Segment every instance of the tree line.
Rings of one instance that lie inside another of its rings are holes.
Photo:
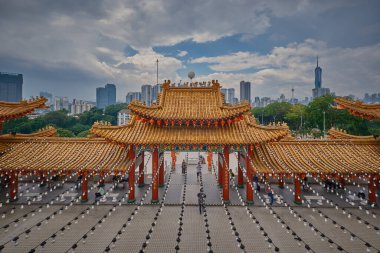
[[[258,123],[268,124],[274,122],[286,122],[294,135],[314,134],[317,137],[323,135],[323,129],[327,131],[332,127],[343,129],[349,133],[355,135],[380,135],[380,121],[370,121],[350,114],[345,110],[338,110],[334,108],[333,96],[329,95],[315,99],[307,105],[297,104],[293,105],[287,102],[274,102],[263,108],[253,108],[252,112]],[[69,116],[65,110],[49,112],[42,116],[35,119],[29,119],[25,117],[5,122],[3,126],[3,133],[9,133],[13,132],[26,134],[34,132],[48,125],[51,125],[57,128],[59,136],[66,137],[86,137],[93,123],[97,121],[107,121],[115,125],[117,124],[117,113],[122,109],[127,108],[127,104],[117,104],[108,106],[105,110],[94,108],[77,116]]]

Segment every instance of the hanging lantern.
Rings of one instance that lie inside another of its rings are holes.
[[[160,127],[162,123],[162,120],[160,118],[158,121],[157,119],[157,123]]]
[[[154,123],[154,119],[152,117],[152,120],[151,118],[149,122],[153,125]]]
[[[218,125],[218,122],[219,121],[215,120],[214,123],[214,124],[217,128]]]
[[[174,126],[175,124],[175,120],[171,120],[171,125]]]
[[[228,125],[231,125],[232,121],[233,120],[229,119],[227,121]]]
[[[222,119],[221,124],[222,128],[224,126],[226,122]]]
[[[165,119],[167,120],[164,121],[166,126],[170,125],[169,124],[169,120]]]

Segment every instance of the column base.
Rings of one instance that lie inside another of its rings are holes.
[[[245,204],[249,205],[253,205],[254,203],[253,199],[252,201],[250,200],[245,202],[247,203]]]
[[[141,184],[138,184],[138,187],[141,188],[145,186],[145,183]]]
[[[376,208],[378,205],[376,202],[372,202],[368,201],[368,205],[372,206],[373,204]]]
[[[165,184],[161,184],[160,186],[159,184],[159,188],[161,188],[165,186]]]
[[[159,202],[159,200],[151,200],[151,204],[158,204]]]
[[[244,184],[238,184],[237,187],[240,188],[244,188]]]
[[[300,201],[293,201],[294,204],[298,205],[302,205],[302,202]]]
[[[230,204],[232,202],[229,200],[223,200],[223,203],[226,204]]]
[[[131,203],[135,203],[136,199],[128,199],[128,201],[126,202]]]

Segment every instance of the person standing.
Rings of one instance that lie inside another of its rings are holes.
[[[205,206],[205,201],[204,201],[206,197],[206,194],[204,194],[203,189],[204,188],[200,188],[200,192],[197,195],[198,199],[199,209],[200,214],[202,214],[202,207],[204,210]]]
[[[197,181],[199,181],[201,175],[202,169],[201,163],[199,160],[197,167]]]
[[[185,174],[186,170],[186,163],[184,158],[181,166],[182,168],[182,174]]]
[[[270,200],[270,205],[272,205],[274,201],[274,198],[273,193],[269,184],[269,182],[266,187],[266,191]]]

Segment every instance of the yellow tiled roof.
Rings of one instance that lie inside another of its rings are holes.
[[[37,137],[52,137],[57,135],[57,129],[52,126],[48,126],[46,127],[41,129],[36,132],[29,134],[23,134],[19,133],[13,134],[6,134],[0,135],[0,141],[1,139],[18,138],[28,138],[26,139]]]
[[[343,98],[335,98],[334,102],[335,101],[337,105],[337,109],[347,109],[351,114],[364,118],[371,120],[375,119],[380,120],[380,104],[365,104],[359,101],[350,101]]]
[[[21,117],[26,115],[34,111],[34,109],[39,108],[46,108],[45,104],[47,101],[47,99],[43,97],[39,97],[39,98],[33,100],[25,101],[26,100],[17,103],[0,101],[0,121],[8,120],[9,119]]]
[[[207,86],[206,85],[202,86],[194,84],[192,86],[170,87],[170,81],[166,81],[163,85],[163,90],[159,95],[157,105],[147,106],[141,102],[136,100],[131,103],[128,108],[135,114],[147,119],[174,120],[223,120],[232,119],[243,114],[251,109],[249,102],[245,101],[240,104],[234,105],[228,105],[224,103],[223,94],[220,90],[220,84],[214,81],[211,85]]]
[[[260,143],[277,140],[289,134],[289,128],[285,125],[262,126],[257,124],[249,113],[245,113],[242,120],[221,126],[160,126],[140,121],[133,117],[129,124],[121,126],[111,126],[107,124],[103,124],[98,122],[93,125],[90,132],[97,136],[102,137],[115,142],[127,144],[186,144],[197,144],[212,145],[223,144],[228,145],[237,144],[235,145],[245,144]]]
[[[26,141],[22,138],[16,138],[0,140],[0,145],[1,143],[12,147],[4,154],[0,156],[0,169],[37,170],[41,169],[46,170],[96,170],[100,169],[109,170],[126,170],[128,159],[126,149],[108,142],[103,139],[96,138],[92,139],[84,138],[58,138],[52,137],[50,138],[34,138]]]
[[[356,173],[380,173],[380,141],[350,140],[295,140],[293,141],[285,141],[268,143],[255,148],[255,157],[253,161],[256,170],[265,173],[341,173],[347,174]]]
[[[374,136],[370,135],[371,136],[361,136],[351,135],[349,134],[344,130],[339,129],[335,128],[331,128],[328,132],[330,140],[331,139],[350,139],[367,140],[374,140]]]

